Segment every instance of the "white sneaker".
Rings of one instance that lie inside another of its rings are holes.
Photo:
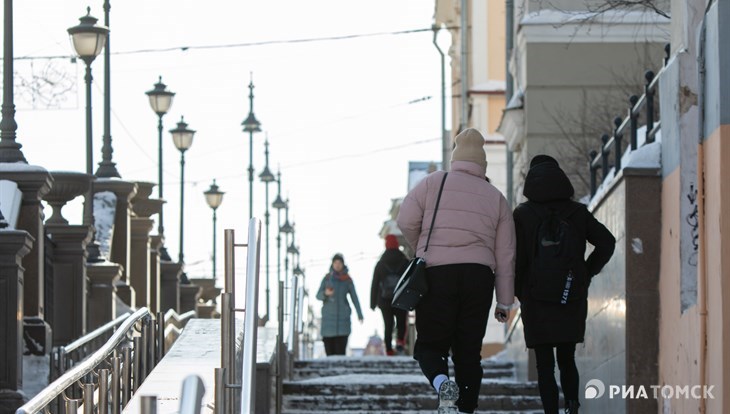
[[[459,397],[459,389],[457,384],[452,380],[446,380],[441,385],[438,392],[439,398],[438,414],[458,414],[458,410],[456,403]]]

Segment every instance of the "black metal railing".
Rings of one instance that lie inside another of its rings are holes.
[[[655,138],[661,127],[657,109],[658,105],[657,97],[659,81],[665,69],[669,57],[670,47],[667,43],[665,47],[666,55],[663,66],[656,75],[651,69],[645,73],[644,94],[640,97],[633,95],[629,97],[629,107],[625,118],[617,117],[613,120],[614,128],[612,135],[604,134],[601,138],[600,151],[591,151],[589,155],[590,183],[590,192],[591,198],[595,195],[598,188],[597,177],[598,170],[601,169],[601,180],[606,180],[613,168],[614,176],[618,174],[623,168],[622,161],[625,151],[633,151],[643,145],[654,142]],[[646,129],[643,143],[639,141],[639,129],[645,125]],[[628,145],[624,151],[624,138],[628,133]],[[643,114],[644,125],[638,125]]]

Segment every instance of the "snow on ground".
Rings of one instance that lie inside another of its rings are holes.
[[[50,366],[50,359],[48,355],[39,356],[33,355],[23,355],[23,392],[29,399],[33,397],[46,387],[48,386],[48,382]]]
[[[94,194],[94,207],[93,211],[96,231],[96,240],[99,245],[100,250],[103,256],[109,258],[112,237],[113,237],[114,222],[116,207],[116,195],[112,192],[108,191],[100,192]]]
[[[299,381],[296,383],[307,384],[330,385],[355,384],[362,384],[375,385],[379,384],[388,385],[392,385],[412,383],[427,383],[426,377],[419,375],[409,375],[387,374],[374,375],[370,374],[347,374],[345,375],[340,375],[307,379]]]
[[[30,165],[26,163],[21,162],[17,162],[13,163],[2,162],[0,165],[0,173],[15,172],[47,172],[47,170],[40,166]]]

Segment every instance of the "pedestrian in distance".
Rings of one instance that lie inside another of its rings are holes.
[[[555,159],[546,155],[538,155],[532,159],[522,192],[528,201],[521,204],[514,211],[517,241],[515,292],[521,304],[521,314],[527,348],[534,349],[538,375],[538,384],[545,414],[557,414],[559,410],[559,394],[554,372],[556,355],[565,402],[565,414],[578,414],[579,405],[579,376],[574,357],[576,344],[583,342],[586,322],[588,288],[593,277],[598,274],[611,257],[615,247],[615,239],[611,232],[592,215],[584,204],[572,201],[574,190],[572,184]],[[593,252],[585,259],[586,241],[594,246]]]
[[[371,288],[370,308],[375,311],[376,305],[381,311],[384,322],[384,339],[387,355],[405,355],[405,343],[407,332],[407,311],[391,307],[395,288],[400,277],[410,261],[400,249],[399,243],[395,235],[390,234],[385,237],[385,251],[375,266]],[[395,352],[393,349],[392,340],[394,328],[394,320],[397,335]]]
[[[356,310],[359,322],[363,324],[363,316],[353,281],[350,276],[342,254],[337,253],[333,256],[331,266],[328,273],[324,276],[316,297],[323,302],[322,310],[321,333],[325,347],[326,355],[345,355],[349,336],[351,332],[351,308],[347,296],[349,296]]]
[[[467,129],[456,135],[450,172],[438,171],[429,174],[410,191],[401,205],[397,222],[406,240],[416,251],[416,256],[425,258],[428,291],[416,307],[416,327],[417,335],[414,353],[423,373],[439,395],[439,414],[462,413],[473,413],[477,407],[483,372],[480,353],[496,284],[497,303],[494,317],[504,324],[514,299],[514,272],[515,238],[512,214],[504,196],[485,179],[487,163],[483,136],[476,129]],[[454,365],[455,381],[449,379],[447,360],[450,351]],[[425,257],[424,253],[434,215],[433,229]]]

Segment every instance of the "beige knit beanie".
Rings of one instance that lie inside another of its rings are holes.
[[[484,148],[485,140],[481,133],[477,129],[469,128],[458,134],[455,138],[455,147],[452,153],[451,161],[468,161],[476,163],[480,165],[486,169],[487,166],[486,155]]]

